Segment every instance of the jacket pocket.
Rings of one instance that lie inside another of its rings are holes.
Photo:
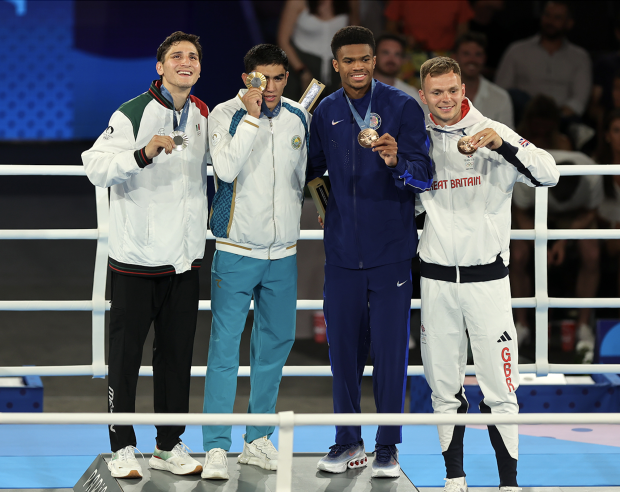
[[[492,236],[494,238],[497,245],[500,251],[501,251],[502,245],[500,236],[499,231],[498,231],[496,226],[491,218],[488,213],[485,213],[484,216]]]

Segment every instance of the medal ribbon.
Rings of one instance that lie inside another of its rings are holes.
[[[180,122],[177,122],[176,109],[173,109],[173,130],[178,131],[184,132],[187,124],[189,109],[189,104],[190,100],[189,96],[182,110],[182,113],[180,118]],[[160,89],[162,94],[169,101],[174,105],[173,97],[163,84],[162,84]]]
[[[280,100],[276,106],[272,111],[268,108],[265,101],[263,99],[261,106],[261,110],[262,114],[269,118],[271,118],[275,117],[279,114],[281,107],[281,102],[282,104],[281,98]]]
[[[374,90],[375,86],[375,81],[376,80],[372,79],[371,92],[371,97],[368,106],[364,121],[360,116],[348,97],[345,91],[345,96],[349,105],[351,111],[357,123],[361,130],[365,129],[370,128],[371,107],[372,99],[372,94]]]

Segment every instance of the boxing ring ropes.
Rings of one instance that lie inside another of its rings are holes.
[[[186,414],[28,413],[0,413],[0,424],[97,424],[138,425],[142,424],[175,425],[250,425],[279,427],[279,463],[276,482],[276,492],[291,491],[294,426],[339,425],[443,425],[552,424],[620,424],[620,413],[574,414],[523,414],[513,415],[471,414],[442,415],[426,414],[296,414],[292,412],[281,412],[277,414]],[[92,365],[22,367],[0,367],[0,376],[90,376],[103,379],[107,373],[105,361],[105,312],[111,307],[105,296],[107,269],[109,220],[108,190],[95,187],[97,229],[13,230],[0,230],[0,240],[97,240],[92,296],[91,300],[71,301],[0,301],[0,311],[90,311],[92,315]],[[620,373],[620,364],[550,364],[548,360],[548,308],[620,308],[620,298],[549,298],[547,290],[547,241],[558,239],[620,239],[620,230],[547,230],[548,188],[536,188],[534,230],[511,230],[511,239],[534,240],[535,280],[535,296],[531,298],[512,298],[512,308],[535,308],[536,345],[535,364],[519,364],[520,372],[544,376],[549,374]],[[82,167],[65,165],[0,165],[0,175],[42,176],[86,176]],[[620,165],[560,165],[560,176],[589,175],[620,175]],[[283,376],[331,376],[330,366],[284,366]],[[297,310],[322,310],[322,300],[297,300]],[[302,230],[300,240],[319,240],[323,238],[323,231]],[[207,366],[192,366],[192,376],[205,376]],[[423,366],[409,366],[407,375],[423,375]],[[141,367],[140,376],[152,376],[152,367]],[[250,376],[250,367],[239,367],[239,376]],[[199,310],[210,310],[210,301],[201,300]],[[420,309],[420,299],[411,301],[411,309]],[[468,365],[465,374],[474,375],[474,366]],[[367,367],[363,375],[372,376],[372,367]],[[214,240],[210,230],[207,239]],[[209,166],[208,175],[214,174]]]

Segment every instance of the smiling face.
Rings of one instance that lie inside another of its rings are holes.
[[[450,72],[432,77],[428,74],[423,81],[422,88],[419,93],[423,103],[427,104],[429,109],[435,120],[441,126],[449,126],[458,122],[461,117],[461,105],[465,95],[465,85],[461,82],[461,78],[453,72]]]
[[[197,50],[193,43],[186,41],[182,41],[173,44],[165,55],[163,62],[157,62],[156,68],[159,75],[162,76],[162,83],[171,91],[175,89],[184,90],[190,89],[197,81],[200,75],[201,67]]]
[[[462,74],[465,79],[477,79],[486,61],[485,51],[483,47],[477,43],[472,41],[468,42],[463,42],[454,54],[453,58],[457,61],[461,68]]]
[[[404,61],[403,56],[403,49],[401,44],[397,41],[390,39],[386,39],[377,44],[376,53],[376,71],[388,77],[396,77],[399,73]]]
[[[344,45],[337,51],[337,60],[333,60],[333,67],[340,75],[343,87],[349,95],[363,94],[370,85],[372,81],[376,60],[373,54],[371,46],[367,44]]]

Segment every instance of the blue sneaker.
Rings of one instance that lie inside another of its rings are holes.
[[[381,445],[377,444],[375,448],[375,458],[372,464],[372,478],[396,478],[400,476],[400,466],[398,460],[398,451],[395,445]]]
[[[317,465],[318,470],[334,473],[342,473],[349,469],[353,469],[367,466],[367,458],[365,452],[363,441],[358,441],[360,442],[343,445],[336,444],[330,447],[330,452],[319,461]]]

